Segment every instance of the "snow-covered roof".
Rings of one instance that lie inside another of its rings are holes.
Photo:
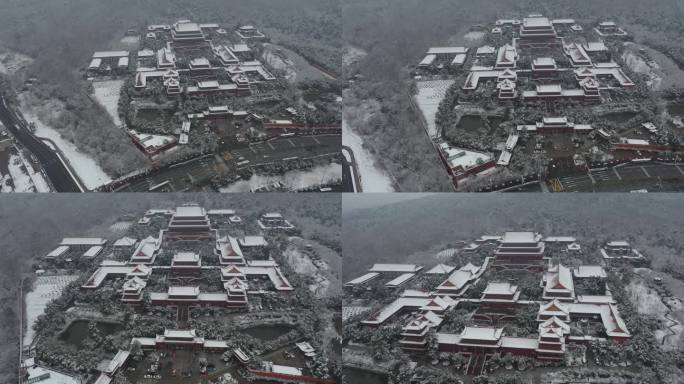
[[[612,296],[608,295],[578,295],[576,300],[580,303],[592,304],[603,304],[616,303],[616,300]]]
[[[432,300],[428,298],[400,297],[383,308],[371,317],[363,321],[364,324],[372,324],[374,325],[381,324],[398,312],[408,307],[409,308],[417,309],[424,306]]]
[[[468,48],[464,47],[430,47],[427,53],[428,55],[432,54],[436,55],[441,54],[465,54],[468,52]]]
[[[482,294],[489,295],[487,294],[500,295],[512,295],[516,293],[518,287],[509,283],[489,283]]]
[[[228,345],[226,341],[216,340],[204,340],[204,348],[211,349],[224,349],[228,348]]]
[[[198,253],[192,252],[179,252],[174,254],[173,258],[173,262],[193,262],[195,263],[200,261],[200,257]]]
[[[392,272],[411,273],[415,273],[421,270],[423,266],[419,266],[412,264],[387,264],[377,263],[372,266],[369,270],[371,272]]]
[[[141,58],[148,57],[153,57],[154,55],[154,51],[150,49],[144,49],[139,51],[138,50],[137,56]]]
[[[456,301],[448,296],[437,296],[432,298],[429,302],[420,308],[421,310],[426,311],[443,311],[448,309],[456,305],[457,303]]]
[[[431,296],[430,292],[420,290],[412,289],[407,289],[402,292],[401,297],[419,297],[424,298],[429,297]]]
[[[96,270],[82,287],[85,288],[95,288],[99,287],[106,278],[110,275],[127,275],[138,266],[128,265],[124,263],[117,264],[111,263],[104,263]]]
[[[124,291],[134,291],[138,292],[139,291],[146,286],[146,281],[142,280],[140,277],[134,276],[134,277],[125,281],[122,287]]]
[[[574,296],[574,285],[571,270],[567,267],[559,263],[558,265],[549,270],[546,275],[546,283],[544,291],[545,296],[547,292],[571,292]]]
[[[133,238],[128,237],[124,237],[115,241],[113,244],[114,247],[127,247],[134,246],[137,242],[137,240]]]
[[[286,375],[295,376],[300,376],[303,374],[302,369],[294,367],[282,365],[274,364],[272,364],[271,369],[272,372]]]
[[[503,336],[501,339],[501,347],[503,348],[524,349],[528,349],[532,350],[537,349],[538,345],[538,338],[511,337],[507,336]]]
[[[430,54],[428,55],[426,55],[419,64],[421,66],[428,66],[433,64],[436,59],[436,55]]]
[[[499,158],[497,162],[497,165],[506,166],[511,163],[510,162],[512,157],[512,153],[508,150],[503,150],[501,153]]]
[[[257,247],[266,246],[269,244],[268,243],[263,236],[245,236],[241,238],[240,237],[239,242],[240,246],[245,247]]]
[[[47,258],[53,258],[58,257],[62,255],[67,252],[70,248],[70,247],[65,245],[61,245],[56,248],[46,255]]]
[[[603,267],[596,265],[583,265],[574,269],[573,272],[574,276],[580,278],[589,278],[593,277],[598,278],[604,278],[608,277]]]
[[[380,274],[376,272],[372,272],[363,275],[352,280],[347,282],[345,285],[351,286],[365,283],[379,276]]]
[[[102,251],[103,247],[101,246],[92,246],[84,253],[83,253],[82,257],[87,258],[92,258],[96,256]]]
[[[98,51],[94,53],[92,57],[95,58],[109,58],[128,57],[129,55],[129,51],[125,51],[121,50],[122,51]]]
[[[467,56],[466,54],[457,54],[451,62],[451,65],[462,65],[465,63]]]
[[[584,47],[585,51],[590,52],[598,52],[607,51],[607,48],[604,42],[598,41],[600,42],[589,42],[585,44],[584,43]]]
[[[536,87],[536,91],[539,93],[560,93],[562,92],[562,88],[560,84],[538,84]]]
[[[455,268],[455,267],[450,266],[443,264],[439,264],[424,273],[429,274],[447,274],[452,272]]]
[[[105,369],[104,372],[108,374],[113,375],[118,369],[122,367],[129,358],[130,352],[123,350],[119,350],[113,358]]]
[[[539,313],[548,314],[568,314],[568,307],[563,303],[556,299],[555,299],[547,303],[540,304]]]
[[[496,48],[495,47],[486,45],[486,46],[479,47],[476,52],[476,55],[486,55],[493,54],[496,52]]]
[[[600,315],[604,327],[608,336],[611,337],[631,337],[626,325],[621,317],[614,304],[595,304],[571,303],[567,305],[570,313],[593,314]]]
[[[206,215],[206,211],[202,207],[196,206],[182,206],[176,208],[174,217],[201,217]]]
[[[159,248],[160,244],[159,240],[149,236],[139,242],[137,247],[133,253],[131,257],[131,261],[136,262],[136,261],[149,262],[153,261],[155,253]]]
[[[477,274],[481,269],[481,267],[480,266],[476,266],[470,262],[468,262],[468,263],[460,268],[458,269],[461,271],[467,271],[472,273],[473,274]]]
[[[274,212],[263,213],[262,217],[266,219],[282,219],[283,217],[280,213]]]
[[[447,142],[442,142],[439,146],[447,162],[452,169],[455,169],[461,167],[464,169],[468,169],[491,160],[491,156],[488,154],[450,146]]]
[[[538,57],[540,58],[535,58],[533,61],[533,65],[536,66],[555,66],[556,64],[555,60],[553,58],[549,57]]]
[[[80,384],[81,380],[79,378],[72,376],[37,365],[34,365],[26,369],[27,382],[46,384]],[[96,383],[99,384],[109,384],[107,383]]]
[[[503,332],[503,328],[496,328],[474,327],[465,327],[461,334],[461,340],[466,339],[472,340],[495,341],[499,340]]]
[[[188,330],[165,329],[164,332],[164,337],[176,338],[193,338],[197,337],[196,331],[194,329]]]
[[[528,17],[523,19],[523,27],[551,27],[552,25],[549,19],[545,17]]]
[[[236,211],[232,209],[211,209],[207,211],[208,215],[235,215],[236,213]]]
[[[179,22],[175,24],[174,23],[174,28],[176,31],[185,33],[190,32],[200,32],[200,28],[198,24],[197,23],[189,22]]]
[[[473,275],[470,271],[464,271],[458,270],[450,275],[450,276],[436,288],[439,290],[460,290],[469,282]]]
[[[60,244],[60,245],[73,246],[81,246],[81,245],[85,246],[106,245],[107,240],[103,238],[64,238]]]
[[[537,235],[533,232],[506,232],[503,239],[503,243],[513,244],[518,243],[533,243],[537,242]]]
[[[199,295],[200,291],[199,286],[172,286],[168,288],[168,296],[195,296]]]
[[[102,59],[98,58],[93,58],[95,59],[92,59],[89,65],[89,69],[96,69],[100,67],[102,63]]]
[[[196,58],[191,60],[190,65],[193,66],[210,66],[210,63],[208,59],[204,57],[199,57],[201,58]]]
[[[385,286],[390,287],[397,287],[405,283],[415,276],[415,273],[405,273],[401,275],[390,281],[385,284]]]
[[[286,277],[282,273],[275,263],[271,261],[265,261],[271,263],[269,264],[264,263],[262,264],[254,263],[257,261],[249,261],[247,266],[240,266],[238,270],[246,276],[254,275],[255,276],[259,275],[268,277],[277,291],[292,291],[293,289]],[[222,274],[229,270],[227,268],[222,268]]]

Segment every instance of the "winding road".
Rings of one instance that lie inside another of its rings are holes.
[[[67,168],[61,160],[56,152],[52,150],[49,146],[32,134],[26,125],[6,103],[3,98],[0,107],[0,120],[18,141],[32,153],[37,158],[51,182],[56,192],[82,192],[82,190]]]

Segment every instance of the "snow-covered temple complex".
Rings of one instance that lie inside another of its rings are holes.
[[[476,242],[475,250],[462,254],[485,259],[481,266],[468,263],[460,267],[441,264],[424,270],[419,266],[408,264],[375,264],[366,274],[348,282],[345,286],[347,290],[372,285],[377,288],[400,275],[411,274],[413,281],[424,277],[444,275],[444,279],[430,289],[419,289],[410,283],[403,285],[392,302],[368,313],[359,323],[370,327],[403,326],[398,344],[404,351],[415,354],[426,354],[431,342],[429,338],[436,337],[437,352],[459,353],[486,358],[494,353],[520,355],[548,361],[564,360],[568,343],[586,344],[592,340],[607,340],[618,343],[630,339],[631,335],[606,284],[607,273],[601,265],[583,265],[571,268],[544,254],[548,244],[555,251],[569,252],[569,245],[578,245],[577,238],[566,236],[553,236],[545,237],[537,232],[505,232],[502,236],[484,236]],[[532,316],[537,325],[529,335],[507,334],[505,324],[514,323],[524,312]],[[449,312],[464,310],[475,311],[463,320],[466,326],[456,333],[442,331]],[[570,328],[579,322],[596,324],[598,332],[578,335]],[[539,295],[530,299],[528,288],[520,287],[518,280],[536,278]],[[590,281],[602,290],[602,294],[583,294],[575,284]],[[632,250],[626,242],[611,242],[606,245],[608,249],[628,254]]]
[[[601,101],[601,90],[634,87],[634,83],[615,61],[601,61],[602,56],[597,54],[609,52],[603,41],[591,41],[577,44],[571,36],[559,33],[556,29],[560,26],[570,25],[580,27],[571,19],[552,19],[536,14],[521,19],[498,20],[493,32],[500,33],[505,29],[513,34],[513,39],[497,48],[488,45],[472,50],[462,47],[442,47],[430,48],[418,67],[428,71],[432,68],[441,69],[457,62],[459,66],[471,64],[466,70],[468,74],[461,88],[466,91],[474,91],[488,81],[495,82],[499,102],[510,102],[516,100],[523,102],[552,101],[566,100],[587,103],[596,103]],[[596,30],[600,33],[607,34],[625,32],[606,22],[600,24]],[[561,82],[560,77],[565,72],[576,75],[576,87],[568,87]],[[548,56],[548,51],[555,51],[566,58],[570,65],[561,64],[553,56]],[[583,29],[569,28],[570,33],[580,33]],[[488,56],[495,53],[495,61],[489,61]],[[525,79],[525,87],[521,87],[520,79]],[[521,60],[527,64],[521,65]]]
[[[140,305],[148,299],[151,305],[174,306],[182,305],[199,306],[216,306],[249,308],[249,295],[261,295],[267,292],[287,293],[294,289],[275,261],[271,259],[263,260],[254,260],[244,255],[238,238],[229,235],[223,236],[212,224],[212,220],[225,222],[229,225],[242,225],[242,219],[232,210],[206,210],[200,206],[189,205],[167,210],[150,210],[145,213],[146,225],[156,218],[168,223],[165,229],[161,229],[156,237],[149,236],[139,241],[127,238],[119,240],[113,247],[124,254],[130,252],[127,261],[103,260],[83,285],[82,289],[99,289],[105,285],[123,278],[120,290],[122,303]],[[215,273],[223,288],[218,291],[206,291],[194,283],[187,283],[196,279],[201,273]],[[175,281],[163,291],[149,290],[148,281],[153,273],[171,275]],[[256,223],[264,229],[293,226],[277,214],[265,214]],[[106,239],[92,239],[66,238],[59,247],[91,247],[95,244],[106,244]],[[194,251],[175,251],[161,261],[162,255],[170,253],[167,249],[182,245],[196,247],[205,242],[213,243],[213,252],[205,253]]]

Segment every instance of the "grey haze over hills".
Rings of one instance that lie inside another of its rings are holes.
[[[343,214],[363,210],[389,205],[405,202],[411,200],[420,199],[431,195],[428,193],[396,193],[392,194],[386,193],[365,193],[356,195],[344,194],[342,198]]]

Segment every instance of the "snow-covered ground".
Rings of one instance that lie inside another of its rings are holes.
[[[466,40],[470,42],[478,42],[482,41],[485,35],[485,32],[479,31],[473,31],[466,33],[464,36],[465,40]]]
[[[39,276],[34,283],[31,291],[26,294],[25,299],[26,313],[25,332],[23,336],[23,345],[30,345],[35,335],[35,331],[33,329],[33,325],[39,316],[44,313],[44,309],[49,302],[60,296],[64,288],[71,282],[77,279],[78,275],[53,275],[49,276]]]
[[[458,252],[458,249],[454,248],[450,248],[441,251],[436,254],[436,257],[441,260],[448,260],[455,256]]]
[[[343,145],[350,147],[352,149],[361,181],[363,192],[394,192],[391,179],[386,172],[376,166],[373,156],[368,150],[363,147],[363,139],[358,135],[346,124],[345,120],[343,120],[343,137],[342,139]]]
[[[672,333],[665,327],[674,323],[664,317],[669,309],[663,302],[657,292],[650,289],[640,282],[632,282],[627,288],[633,303],[636,307],[638,313],[642,314],[653,315],[662,321],[665,326],[661,329],[654,330],[655,336],[659,342],[667,335]],[[669,336],[665,339],[664,349],[677,349],[680,341],[683,328],[681,324],[677,324],[671,327],[675,331],[675,335]]]
[[[275,69],[282,70],[286,73],[285,77],[290,82],[326,79],[332,79],[332,77],[313,66],[303,57],[295,52],[284,47],[268,43],[264,45],[264,52],[262,57],[266,64]]]
[[[424,116],[428,127],[428,133],[431,139],[439,136],[439,134],[435,121],[439,105],[443,99],[449,87],[454,84],[454,80],[431,80],[429,81],[421,81],[417,82],[418,93],[415,98],[417,104]]]
[[[72,143],[63,138],[57,130],[43,123],[32,110],[22,104],[21,111],[27,121],[35,123],[36,129],[35,134],[37,137],[50,139],[55,143],[62,153],[68,160],[72,168],[83,182],[87,188],[91,190],[108,183],[112,180],[97,163],[94,159],[82,152]]]
[[[656,72],[659,67],[657,63],[653,62],[649,64],[640,56],[631,51],[627,50],[623,53],[622,58],[628,67],[634,72],[648,75],[649,79],[647,83],[651,89],[656,90],[660,89],[662,82],[662,77]]]
[[[344,322],[352,317],[362,314],[369,311],[371,309],[370,307],[354,306],[344,306],[342,309],[342,317]]]
[[[310,291],[320,297],[325,296],[326,293],[330,285],[330,281],[320,273],[319,269],[327,268],[327,264],[320,260],[317,266],[307,254],[303,252],[295,245],[291,245],[284,251],[283,255],[286,261],[293,269],[297,273],[313,277],[315,281],[311,284],[309,286]]]
[[[367,52],[360,48],[352,46],[348,46],[342,57],[342,62],[343,66],[348,66],[353,64],[365,57],[367,54]]]
[[[266,50],[263,55],[263,58],[266,64],[275,69],[285,71],[285,78],[290,82],[295,82],[297,78],[297,73],[291,60],[284,58],[279,55],[274,54],[271,50]]]
[[[133,223],[134,222],[126,221],[121,221],[115,223],[110,226],[110,231],[116,234],[123,234],[130,228]]]
[[[309,289],[318,297],[333,296],[339,293],[341,289],[338,272],[341,261],[339,254],[333,250],[321,244],[314,241],[295,236],[287,238],[290,242],[283,254],[288,265],[290,265],[297,273],[312,277],[313,281],[309,285]]]
[[[9,172],[12,178],[15,192],[34,192],[33,183],[27,171],[23,165],[22,159],[16,155],[11,155],[8,165]]]
[[[637,73],[644,74],[649,77],[647,83],[652,89],[656,90],[665,89],[671,86],[680,87],[684,86],[684,71],[669,57],[663,53],[647,46],[629,42],[624,43],[626,49],[622,58],[630,69]],[[642,52],[648,55],[643,56]]]
[[[342,165],[334,163],[318,166],[308,170],[295,170],[287,172],[284,175],[272,176],[254,174],[249,180],[244,180],[238,181],[224,188],[220,189],[221,192],[250,192],[265,187],[280,183],[290,190],[294,191],[303,190],[320,185],[329,184],[341,181],[342,176]]]
[[[5,175],[0,174],[0,179],[3,185],[8,186],[8,180],[11,179],[13,185],[12,192],[50,192],[51,190],[47,181],[42,173],[36,171],[28,161],[24,158],[21,152],[18,154],[14,154],[9,157],[8,166],[8,170],[9,174]]]
[[[121,126],[121,120],[118,113],[118,105],[121,89],[124,83],[124,80],[110,80],[106,81],[93,81],[94,96],[99,103],[105,108],[116,126]]]
[[[7,74],[11,75],[24,68],[31,64],[33,61],[33,59],[27,56],[21,54],[9,52],[0,53],[0,73]]]
[[[129,49],[137,49],[139,45],[140,41],[140,36],[125,36],[119,41],[123,44]]]

